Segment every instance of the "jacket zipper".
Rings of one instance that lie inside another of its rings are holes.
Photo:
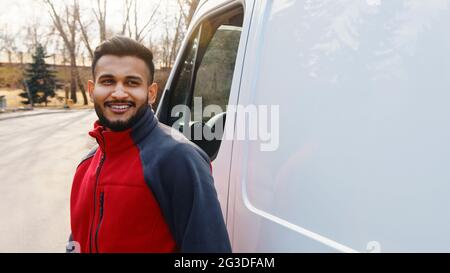
[[[102,223],[103,215],[103,211],[104,205],[103,207],[104,201],[104,192],[101,192],[100,195],[100,201],[99,218],[99,223],[96,230],[95,239],[96,252],[98,253],[99,251],[98,242],[98,238],[100,227]]]
[[[103,153],[98,167],[97,169],[95,186],[94,187],[94,211],[91,224],[89,236],[89,243],[90,253],[93,253],[92,244],[92,237],[93,227],[95,219],[96,211],[96,196],[97,188],[99,180],[99,175],[102,167],[105,160],[105,154]]]

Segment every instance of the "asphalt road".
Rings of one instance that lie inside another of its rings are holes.
[[[96,118],[95,112],[91,110],[80,110],[63,113],[56,113],[0,120],[0,252],[64,252],[66,243],[70,230],[69,208],[70,192],[73,175],[79,161],[96,142],[86,133],[91,129]]]

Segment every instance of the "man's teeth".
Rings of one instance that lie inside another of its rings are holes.
[[[121,110],[131,107],[128,105],[111,105],[111,108]]]

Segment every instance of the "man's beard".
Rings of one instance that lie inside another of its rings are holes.
[[[94,107],[97,115],[99,119],[99,123],[107,128],[108,128],[113,131],[123,131],[133,127],[134,123],[135,125],[145,113],[146,109],[150,107],[150,105],[148,104],[144,104],[138,108],[135,114],[127,120],[125,121],[114,121],[112,122],[107,119],[104,115],[102,110],[98,104],[99,103],[94,103]]]

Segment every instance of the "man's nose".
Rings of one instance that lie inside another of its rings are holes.
[[[128,98],[128,93],[122,84],[117,84],[116,87],[111,95],[112,97],[113,98],[119,100]]]

